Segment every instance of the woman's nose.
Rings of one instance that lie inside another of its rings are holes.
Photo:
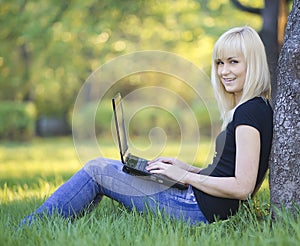
[[[224,64],[222,67],[221,74],[224,75],[228,74],[230,71],[229,67],[227,66],[229,65]]]

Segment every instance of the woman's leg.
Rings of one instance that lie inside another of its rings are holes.
[[[180,190],[176,188],[172,188],[128,174],[122,171],[123,164],[118,161],[100,158],[91,161],[85,165],[83,169],[97,182],[100,188],[100,193],[105,195],[123,204],[129,209],[135,209],[141,212],[145,212],[150,210],[155,214],[158,210],[173,218],[182,219],[191,223],[192,224],[203,222],[207,223],[208,222],[199,208],[191,186],[186,190]]]
[[[130,175],[122,171],[123,165],[121,162],[108,159],[99,158],[89,162],[69,180],[61,186],[34,212],[23,220],[20,224],[30,223],[36,217],[44,214],[49,215],[56,211],[64,217],[71,217],[79,214],[89,208],[95,206],[101,199],[103,194],[123,204],[129,209],[136,209],[141,212],[146,212],[148,208],[155,214],[159,209],[173,218],[186,220],[193,224],[201,222],[207,222],[204,216],[198,206],[191,187],[186,190],[179,190],[175,188],[169,188],[154,182],[142,179],[142,178]]]
[[[44,215],[50,215],[56,212],[66,218],[74,216],[79,214],[85,210],[94,206],[99,203],[102,197],[99,186],[85,171],[81,169],[73,176],[56,190],[38,209],[28,216],[21,221],[21,225],[24,224],[29,224],[37,217]]]

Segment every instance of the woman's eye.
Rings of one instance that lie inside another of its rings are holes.
[[[222,65],[224,63],[220,60],[219,60],[217,61],[216,62],[217,65]]]
[[[231,60],[230,63],[235,64],[239,62],[236,60]]]

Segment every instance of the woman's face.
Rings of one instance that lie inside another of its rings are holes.
[[[245,59],[243,55],[233,55],[226,57],[220,58],[215,61],[216,63],[217,69],[217,73],[226,91],[234,94],[237,100],[239,100],[242,94],[246,76],[246,64]]]

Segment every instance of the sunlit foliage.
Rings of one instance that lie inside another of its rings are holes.
[[[99,1],[94,0],[82,1],[77,0],[63,1],[46,1],[2,0],[0,4],[0,24],[0,100],[30,100],[36,103],[39,115],[64,115],[68,113],[73,104],[80,87],[89,75],[93,71],[103,64],[120,55],[143,50],[162,50],[175,53],[188,59],[204,69],[209,75],[211,49],[217,36],[229,27],[248,24],[259,30],[261,23],[261,18],[240,12],[233,7],[229,0],[210,1],[206,0],[184,0],[178,1],[170,0],[160,1],[156,0],[142,1],[105,0]],[[245,1],[260,5],[262,1]]]

